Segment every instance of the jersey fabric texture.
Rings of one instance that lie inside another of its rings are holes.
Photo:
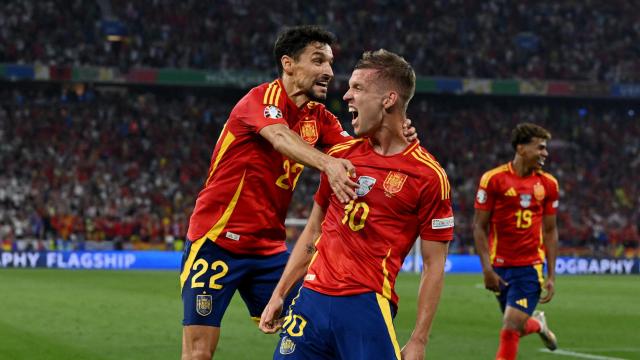
[[[350,160],[356,168],[359,187],[356,192],[359,197],[345,206],[333,195],[324,175],[314,199],[326,212],[321,235],[316,244],[317,251],[311,263],[303,286],[327,295],[342,296],[371,292],[380,294],[397,307],[398,297],[394,289],[396,278],[404,259],[418,236],[427,241],[451,241],[453,236],[453,217],[450,195],[450,186],[445,172],[432,155],[419,145],[417,141],[412,143],[401,153],[390,156],[379,155],[374,150],[368,139],[356,139],[333,147],[328,153],[334,156]]]
[[[491,264],[496,267],[524,266],[540,264],[544,262],[545,257],[542,230],[543,216],[556,214],[559,200],[559,188],[557,180],[551,175],[542,171],[537,171],[527,177],[521,177],[516,174],[511,163],[507,163],[485,173],[481,178],[475,201],[475,208],[490,212],[489,246]]]
[[[189,223],[188,238],[192,241],[207,237],[229,251],[240,254],[254,254],[268,255],[285,251],[285,231],[284,222],[296,183],[304,167],[276,151],[270,143],[258,133],[267,125],[282,124],[289,127],[311,145],[327,147],[350,138],[343,130],[337,118],[320,103],[310,102],[299,109],[288,97],[279,79],[252,89],[233,109],[215,146],[205,186],[199,194]]]

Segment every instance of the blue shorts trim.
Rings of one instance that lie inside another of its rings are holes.
[[[542,270],[543,264],[539,265],[516,267],[494,267],[494,269],[499,276],[508,283],[508,286],[501,286],[500,292],[495,294],[503,313],[508,305],[526,313],[531,316],[533,313],[539,301],[543,281]]]
[[[294,301],[285,319],[279,342],[274,352],[274,359],[290,360],[355,359],[400,359],[400,352],[392,322],[395,312],[389,301],[378,294],[370,292],[351,296],[330,296],[302,287],[299,295]]]
[[[219,327],[225,312],[237,289],[245,303],[251,317],[255,318],[260,316],[284,270],[289,254],[285,252],[269,256],[251,256],[234,254],[222,248],[209,239],[203,239],[201,243],[196,244],[197,252],[186,272],[184,268],[192,249],[193,242],[187,242],[183,252],[181,271],[185,279],[182,289],[183,310],[184,312],[183,325],[203,325]],[[285,307],[289,305],[295,295],[295,291],[285,302]]]

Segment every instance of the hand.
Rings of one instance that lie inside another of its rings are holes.
[[[410,119],[405,119],[404,123],[403,124],[403,134],[407,140],[408,142],[412,142],[417,139],[417,132],[415,128],[411,126],[411,122],[412,123]]]
[[[483,271],[485,288],[494,292],[500,292],[501,286],[508,286],[508,283],[501,278],[493,269]]]
[[[259,329],[265,333],[272,334],[276,332],[281,328],[283,320],[280,316],[283,308],[283,299],[280,297],[272,297],[269,302],[266,306],[261,315],[259,325]]]
[[[543,290],[539,303],[543,304],[546,303],[550,302],[553,297],[555,292],[554,283],[554,279],[552,279],[548,278],[545,282],[543,286]]]
[[[351,180],[350,177],[355,177],[355,168],[349,160],[330,157],[330,159],[327,163],[324,169],[325,174],[327,175],[330,186],[339,201],[346,203],[357,198],[356,194],[354,189],[358,187],[358,184]]]
[[[410,339],[404,347],[402,348],[401,352],[402,360],[423,360],[425,352],[425,345],[418,342]]]

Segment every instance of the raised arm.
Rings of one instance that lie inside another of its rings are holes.
[[[282,124],[275,124],[266,126],[259,131],[260,135],[270,142],[276,151],[296,161],[305,165],[310,166],[324,172],[328,177],[330,186],[340,201],[345,203],[356,198],[354,189],[358,185],[350,179],[349,176],[355,176],[355,167],[347,160],[334,158],[314,148],[302,140],[299,136],[286,126]]]
[[[280,315],[282,311],[284,300],[294,286],[306,273],[311,260],[315,252],[315,242],[321,234],[321,225],[325,215],[325,211],[315,202],[306,226],[297,241],[286,265],[284,272],[275,289],[269,302],[262,313],[259,326],[262,331],[266,333],[274,333],[281,327]]]

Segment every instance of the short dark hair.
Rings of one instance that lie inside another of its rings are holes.
[[[335,35],[319,26],[313,25],[303,25],[294,27],[286,28],[280,33],[274,45],[273,52],[279,75],[282,75],[283,69],[281,62],[282,56],[287,55],[297,60],[299,56],[307,45],[313,42],[318,42],[331,46],[336,40]]]
[[[538,125],[531,123],[520,123],[512,130],[511,137],[511,143],[514,150],[517,150],[517,145],[522,144],[527,144],[531,142],[533,138],[539,138],[547,140],[551,139],[551,133],[544,128]]]
[[[377,74],[378,78],[391,81],[396,86],[405,109],[415,92],[416,80],[416,76],[414,71],[410,64],[402,57],[384,49],[380,49],[372,52],[370,51],[364,52],[361,59],[356,64],[355,69],[373,69],[378,71]]]

